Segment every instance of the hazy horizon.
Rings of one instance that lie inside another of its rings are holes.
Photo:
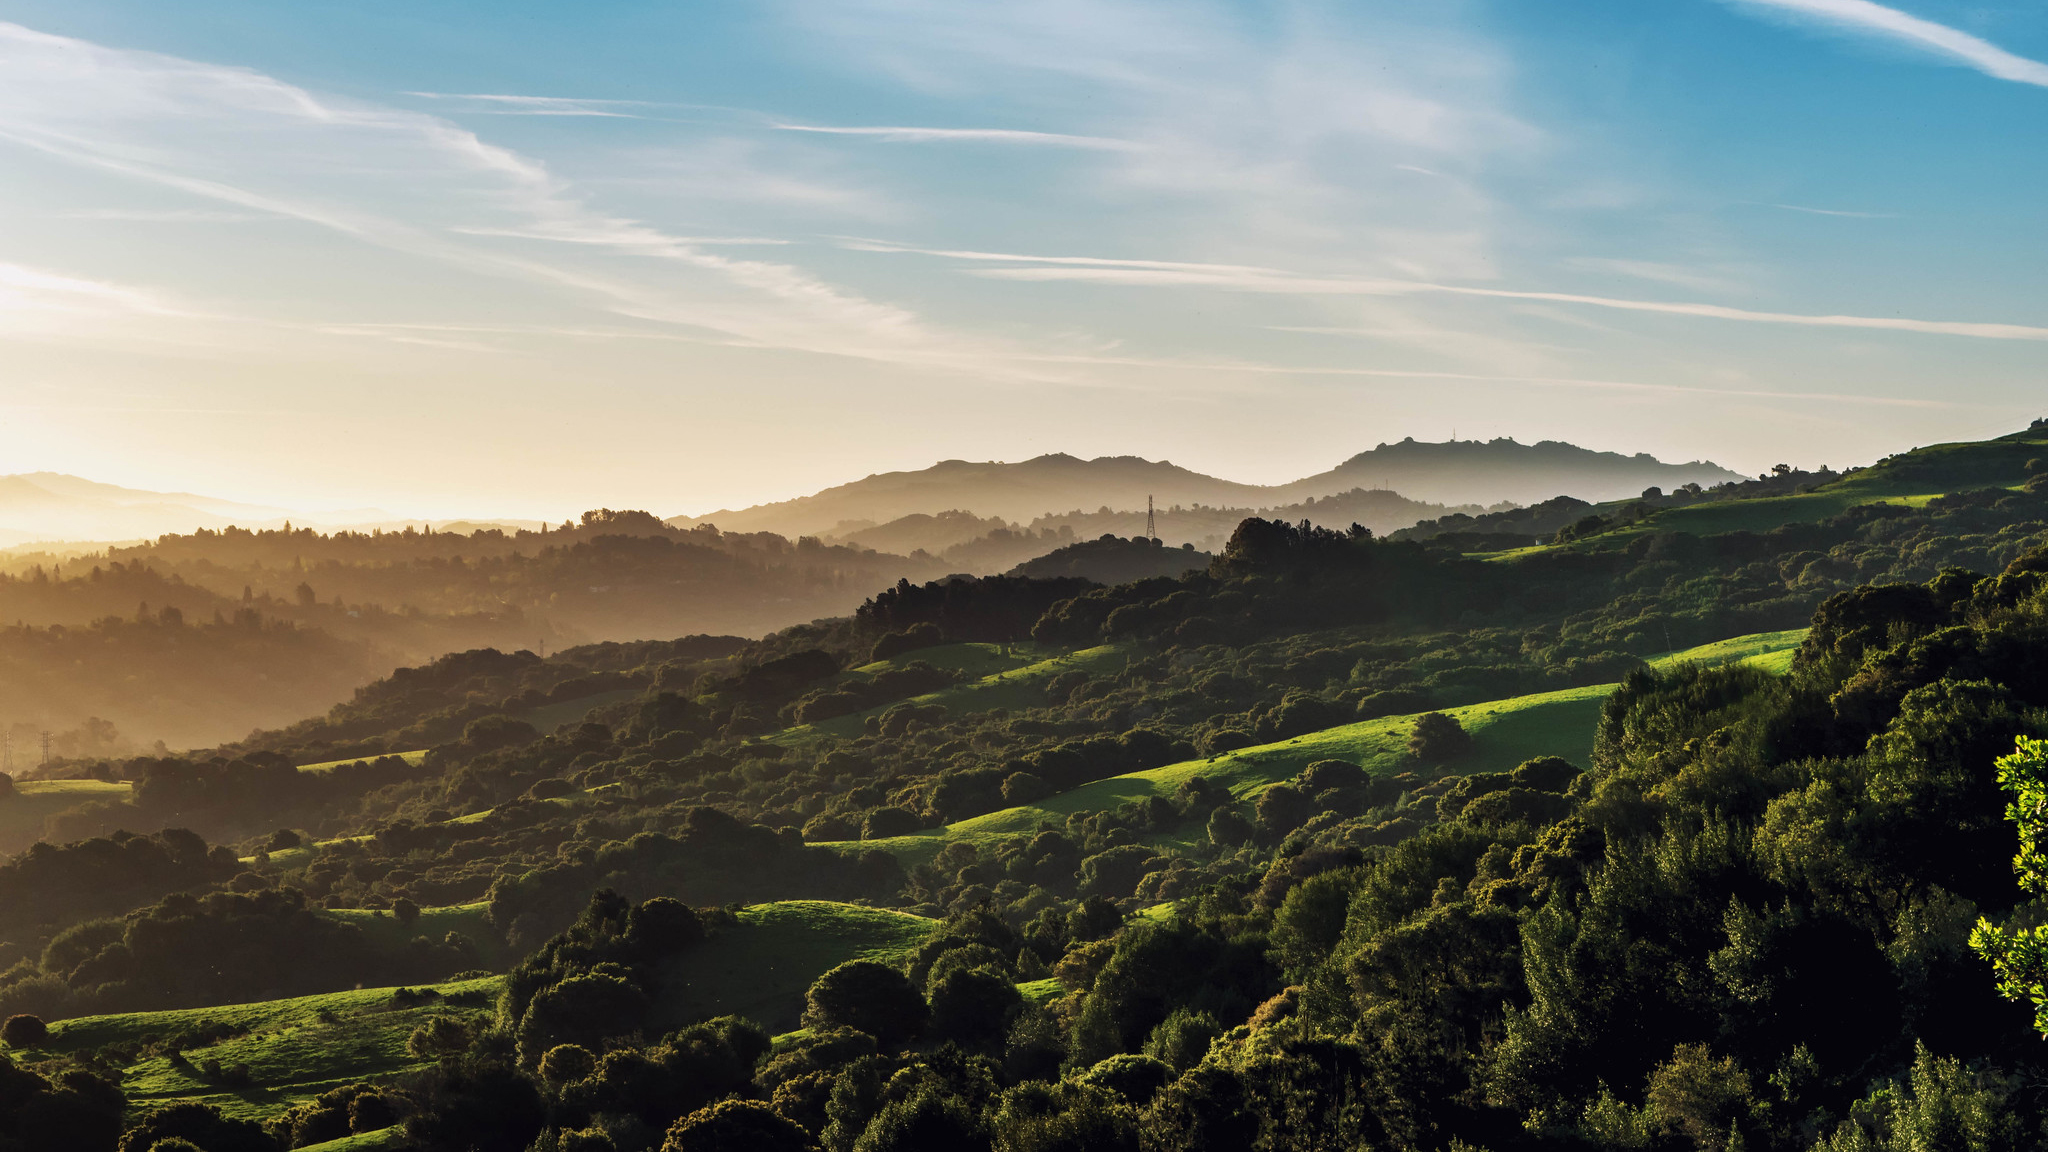
[[[2040,415],[2047,356],[2048,13],[2035,5],[1851,0],[1691,0],[1663,5],[1264,6],[1119,2],[1001,9],[892,0],[677,9],[643,6],[272,6],[217,0],[169,9],[128,0],[3,0],[0,15],[0,397],[10,433],[4,467],[305,510],[382,507],[399,517],[551,518],[602,505],[701,516],[947,459],[1140,456],[1247,483],[1278,484],[1402,437],[1544,440],[1735,468],[1847,466],[1919,445],[2008,433]]]

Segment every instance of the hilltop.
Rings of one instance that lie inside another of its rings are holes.
[[[1590,450],[1557,440],[1525,445],[1508,438],[1431,443],[1409,438],[1356,455],[1333,469],[1280,488],[1294,500],[1360,487],[1394,490],[1414,499],[1445,504],[1510,502],[1528,504],[1563,495],[1594,502],[1633,496],[1651,485],[1671,490],[1693,482],[1705,487],[1746,478],[1713,462],[1664,463],[1644,452],[1631,455]]]
[[[1224,480],[1162,461],[1126,456],[1085,459],[1056,453],[1014,463],[947,460],[922,470],[876,474],[805,497],[668,521],[682,527],[711,523],[726,531],[772,531],[786,536],[823,535],[844,539],[906,517],[956,511],[1049,527],[1063,513],[1142,511],[1149,495],[1159,507],[1182,506],[1277,514],[1281,508],[1357,490],[1387,489],[1402,506],[1377,509],[1386,521],[1375,530],[1402,527],[1449,510],[1445,505],[1529,502],[1562,494],[1595,500],[1631,495],[1647,486],[1711,485],[1742,477],[1709,461],[1667,465],[1649,456],[1594,451],[1555,441],[1524,445],[1508,440],[1425,443],[1410,439],[1364,452],[1327,471],[1283,485],[1265,486]],[[1203,544],[1200,537],[1189,535],[1171,541]]]

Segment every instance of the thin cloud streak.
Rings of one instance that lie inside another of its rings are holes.
[[[1008,129],[952,128],[901,126],[856,127],[776,123],[771,128],[782,131],[878,138],[894,142],[990,142],[1056,146],[1108,151],[1135,151],[1140,146],[1128,141],[1103,137]]]
[[[106,47],[0,22],[0,138],[67,160],[220,203],[310,223],[392,251],[588,293],[620,315],[724,333],[752,345],[967,373],[1014,350],[1001,343],[932,330],[909,310],[849,293],[791,265],[732,258],[700,249],[700,241],[591,209],[541,163],[485,141],[459,125],[431,115],[320,96],[258,72]],[[538,261],[459,240],[491,231],[658,259],[708,276],[709,285],[661,277],[620,278]],[[407,208],[368,211],[289,162],[302,155],[323,164],[352,148],[377,183],[358,190],[359,198],[405,199]],[[502,225],[431,219],[450,211],[509,221]],[[183,138],[175,129],[192,123],[232,129]]]
[[[1865,219],[1899,219],[1898,214],[1832,209],[1777,203],[1773,203],[1766,206],[1783,210],[1823,216]]]
[[[1998,79],[2048,88],[2048,63],[2018,56],[1969,33],[1866,0],[1727,0],[1741,8],[1762,8],[1871,35],[1926,51]]]
[[[2048,341],[2048,327],[1995,323],[1842,315],[1815,315],[1752,310],[1702,303],[1637,300],[1569,293],[1484,288],[1417,281],[1306,276],[1275,270],[1244,272],[1210,271],[1196,265],[1180,271],[1143,266],[999,268],[973,270],[968,274],[984,278],[1033,282],[1070,281],[1161,287],[1208,287],[1232,291],[1303,295],[1406,295],[1426,293],[1571,304],[1619,310],[1781,325],[1899,331],[1986,339]]]
[[[1308,376],[1326,376],[1440,380],[1477,383],[1528,384],[1549,386],[1680,394],[1869,404],[1880,406],[1935,409],[1952,409],[1979,406],[1932,400],[1864,396],[1836,393],[1771,391],[1760,389],[1718,389],[1693,386],[1579,378],[1508,374],[1478,374],[1423,370],[1275,365],[1253,362],[1202,362],[1166,359],[1069,355],[1028,357],[1040,361],[1126,366],[1186,371],[1206,371]]]

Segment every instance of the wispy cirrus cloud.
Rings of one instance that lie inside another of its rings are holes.
[[[1269,267],[1070,256],[1043,256],[889,246],[869,243],[870,250],[903,252],[977,262],[999,262],[1022,266],[972,269],[969,274],[984,278],[1035,282],[1072,281],[1143,287],[1198,287],[1240,292],[1309,296],[1395,296],[1433,294],[1491,299],[1531,301],[1765,324],[1894,331],[2000,340],[2048,341],[2048,327],[1992,322],[1928,320],[1899,317],[1809,314],[1738,308],[1708,303],[1648,300],[1537,290],[1521,290],[1391,278],[1313,275]]]
[[[1806,214],[1842,218],[1865,219],[1899,219],[1899,214],[1837,209],[1832,209],[1800,205],[1773,203],[1765,206],[1777,209]]]
[[[1928,53],[2001,80],[2048,88],[2048,63],[2020,56],[1974,35],[1867,0],[1725,0],[1738,8],[1766,11],[1784,17],[1878,38]]]
[[[24,312],[33,311],[91,315],[114,313],[159,316],[193,315],[168,303],[155,294],[139,288],[62,274],[16,264],[0,263],[0,312]]]
[[[876,138],[892,142],[982,142],[1065,147],[1105,151],[1132,151],[1139,146],[1128,141],[1104,137],[1009,129],[890,126],[837,126],[778,123],[771,126],[779,131]]]
[[[648,102],[632,100],[558,97],[506,94],[409,91],[403,95],[433,100],[457,102],[473,106],[465,110],[474,113],[505,115],[579,117],[630,119],[644,118],[640,112],[626,110],[650,107]]]
[[[262,213],[222,211],[198,209],[157,209],[102,208],[65,211],[53,214],[62,219],[95,220],[148,223],[248,223],[281,219],[276,216]]]
[[[1003,350],[998,344],[937,329],[908,309],[845,289],[795,265],[707,251],[715,243],[752,243],[761,238],[685,236],[595,208],[576,186],[541,163],[438,116],[312,92],[256,71],[104,46],[0,22],[0,141],[181,196],[308,225],[403,255],[482,275],[575,294],[589,305],[629,317],[719,333],[743,344],[954,370],[979,365]],[[515,105],[553,98],[496,97]]]

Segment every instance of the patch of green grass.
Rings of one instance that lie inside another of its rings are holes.
[[[452,931],[467,937],[477,946],[477,967],[497,969],[508,966],[517,959],[488,921],[488,901],[469,904],[422,908],[419,917],[410,925],[403,924],[390,912],[359,909],[322,909],[320,914],[359,927],[374,943],[393,951],[401,950],[413,939],[423,939],[437,943]]]
[[[431,1015],[442,1012],[488,1010],[494,1002],[501,982],[493,977],[430,986],[445,996],[463,995],[465,1003],[450,1006],[443,998],[405,1006],[392,1001],[392,989],[359,990],[249,1004],[76,1018],[52,1023],[48,1052],[71,1053],[113,1044],[133,1044],[224,1024],[250,1029],[246,1034],[185,1052],[181,1058],[149,1057],[125,1069],[120,1084],[133,1109],[140,1111],[188,1100],[213,1104],[232,1116],[261,1120],[340,1084],[389,1077],[428,1064],[405,1051],[410,1031]],[[225,1067],[247,1064],[253,1086],[231,1090],[209,1080],[198,1066],[210,1059]]]
[[[1034,833],[1042,821],[1062,822],[1070,813],[1106,810],[1148,796],[1171,797],[1183,781],[1202,776],[1221,782],[1238,796],[1248,798],[1320,759],[1340,759],[1360,764],[1378,776],[1434,766],[1420,764],[1406,751],[1415,716],[1403,714],[1337,727],[1287,740],[1099,780],[1036,803],[1009,808],[902,837],[825,845],[843,850],[888,850],[908,866],[929,859],[951,840],[966,840],[978,843]],[[1604,684],[1441,710],[1457,718],[1473,737],[1473,751],[1455,766],[1469,772],[1505,770],[1536,756],[1557,755],[1582,765],[1590,760],[1594,726],[1602,702],[1615,686]]]
[[[637,698],[645,691],[640,688],[627,688],[541,706],[519,716],[542,734],[551,733],[564,724],[580,723],[591,709]]]
[[[381,759],[385,755],[395,755],[410,765],[417,766],[426,759],[429,749],[420,749],[404,752],[383,754],[374,756],[361,756],[298,766],[300,772],[327,772],[339,767],[369,760]]]
[[[983,677],[1023,667],[1045,659],[1051,653],[1041,645],[1025,642],[1016,644],[974,643],[946,644],[911,651],[896,657],[855,667],[840,675],[842,680],[851,676],[870,677],[917,662],[923,662],[941,670]]]
[[[47,817],[85,803],[95,801],[127,802],[133,794],[129,783],[88,780],[24,780],[16,783],[12,795],[0,799],[0,844],[11,849],[42,838]]]
[[[1829,518],[1858,505],[1882,503],[1921,507],[1939,495],[1990,487],[2017,487],[2028,479],[2023,465],[2048,447],[2048,439],[2023,435],[1988,441],[1942,444],[1919,448],[1808,493],[1785,496],[1710,502],[1660,511],[1639,524],[1599,535],[1586,542],[1592,548],[1615,547],[1634,536],[1654,532],[1684,532],[1699,536],[1738,531],[1764,532],[1787,524],[1813,522]]]
[[[1665,653],[1649,658],[1648,663],[1662,671],[1681,663],[1721,664],[1740,661],[1768,666],[1776,658],[1781,657],[1788,668],[1792,654],[1805,639],[1809,629],[1800,629],[1745,635],[1684,650]]]
[[[844,851],[883,850],[896,855],[906,866],[929,860],[947,843],[961,839],[979,844],[1034,833],[1043,821],[1063,822],[1070,814],[1105,810],[1148,796],[1171,797],[1182,782],[1199,776],[1217,780],[1245,799],[1320,759],[1339,759],[1359,764],[1377,776],[1437,767],[1417,762],[1406,749],[1416,719],[1413,714],[1387,717],[1328,729],[1287,740],[1095,781],[1036,803],[1004,809],[902,837],[821,844]],[[1452,767],[1461,772],[1502,771],[1539,756],[1559,756],[1583,767],[1590,762],[1595,728],[1602,702],[1618,685],[1607,683],[1446,709],[1473,737],[1473,751]],[[1716,663],[1730,660],[1779,661],[1789,667],[1790,653],[1804,637],[1803,629],[1738,637],[1657,658],[1666,666],[1689,660]]]
[[[1017,990],[1027,1003],[1038,1004],[1061,998],[1067,993],[1057,978],[1045,978],[1039,980],[1017,983]]]
[[[388,1128],[302,1147],[297,1152],[366,1152],[396,1147],[404,1130],[399,1125]]]
[[[911,699],[908,703],[919,705],[941,704],[954,716],[985,712],[997,708],[1018,709],[1045,706],[1045,685],[1059,674],[1079,670],[1093,677],[1115,674],[1129,662],[1130,650],[1120,645],[1105,645],[1042,659]],[[786,729],[766,738],[767,742],[791,746],[807,743],[820,736],[851,738],[861,734],[866,719],[905,702],[899,701],[858,713]]]
[[[804,993],[821,974],[843,962],[860,958],[895,964],[925,937],[936,921],[902,912],[823,901],[782,901],[740,909],[738,923],[668,964],[661,976],[663,994],[655,1029],[670,1029],[695,1020],[729,1014],[747,1017],[773,1033],[794,1029],[802,1012]]]

